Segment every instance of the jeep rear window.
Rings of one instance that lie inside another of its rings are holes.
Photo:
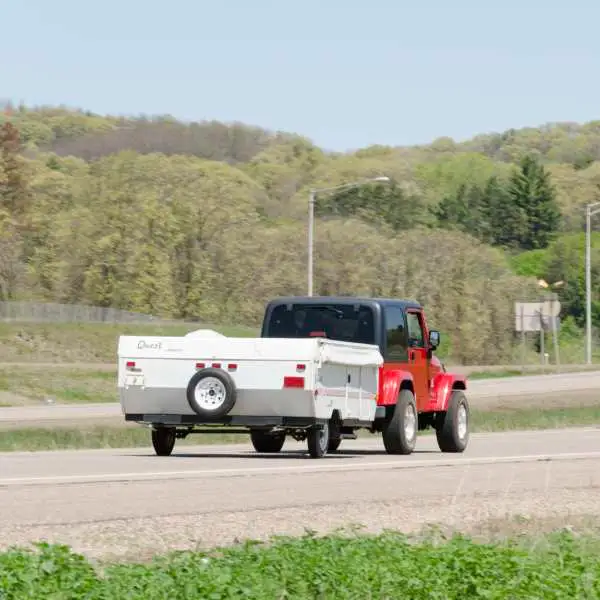
[[[277,305],[270,314],[266,329],[266,337],[293,338],[302,338],[320,336],[335,340],[362,343],[375,344],[374,316],[371,308],[361,304],[329,304],[323,305],[295,303]]]

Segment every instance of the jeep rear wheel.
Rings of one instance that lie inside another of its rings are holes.
[[[454,390],[448,404],[447,411],[438,415],[438,422],[436,428],[436,434],[439,448],[443,452],[448,452],[459,453],[464,451],[468,445],[469,437],[469,418],[470,414],[469,405],[465,393],[461,390]]]
[[[415,448],[416,444],[418,429],[418,416],[414,394],[410,390],[406,389],[400,391],[397,402],[393,410],[393,415],[383,429],[383,440],[385,449],[388,454],[411,454]]]
[[[273,433],[254,428],[250,433],[251,441],[256,451],[262,453],[275,453],[281,450],[285,442],[285,433]]]
[[[160,427],[152,430],[152,442],[155,452],[159,456],[168,456],[171,454],[175,444],[176,438],[176,432],[175,428],[169,427]]]

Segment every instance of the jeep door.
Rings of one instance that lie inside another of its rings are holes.
[[[411,373],[413,377],[416,395],[417,408],[419,411],[424,410],[429,402],[429,372],[428,374],[429,361],[427,357],[427,348],[428,344],[427,335],[427,330],[422,312],[417,309],[407,308],[406,314],[408,345],[408,363],[406,368]]]

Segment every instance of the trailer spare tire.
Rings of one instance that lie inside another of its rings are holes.
[[[203,417],[211,419],[217,419],[229,413],[234,406],[237,398],[237,389],[231,376],[226,372],[217,368],[209,367],[196,372],[189,381],[186,392],[187,401],[194,412]]]

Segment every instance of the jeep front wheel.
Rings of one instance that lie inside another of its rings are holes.
[[[454,390],[448,404],[447,411],[438,415],[438,421],[436,425],[436,434],[439,448],[443,452],[461,453],[466,449],[469,439],[469,420],[470,414],[469,405],[465,393],[460,390]]]
[[[414,394],[410,390],[406,389],[400,391],[397,402],[393,410],[393,415],[386,424],[382,432],[384,445],[385,449],[388,454],[411,454],[416,445],[418,430],[418,416]]]

